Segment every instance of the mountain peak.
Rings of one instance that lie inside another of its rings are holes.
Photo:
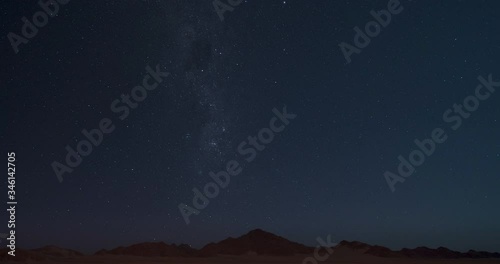
[[[304,253],[312,253],[313,249],[298,243],[290,241],[284,238],[261,229],[255,229],[239,237],[235,238],[229,238],[216,243],[211,243],[205,246],[201,251],[202,255],[215,255],[219,254],[236,255],[252,254],[265,255],[290,255]]]
[[[365,249],[370,247],[370,245],[362,242],[356,241],[352,241],[342,240],[339,244],[339,246],[342,246],[354,249]]]
[[[246,234],[242,236],[249,236],[266,237],[278,237],[278,236],[272,233],[265,231],[261,229],[255,229],[250,231]]]
[[[254,229],[248,232],[249,233],[269,233],[269,232],[262,230],[264,229],[257,228],[255,229]]]

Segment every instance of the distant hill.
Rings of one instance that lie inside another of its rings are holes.
[[[30,250],[33,252],[46,256],[51,257],[70,257],[83,256],[84,254],[74,250],[61,248],[54,246],[46,246],[44,247]]]
[[[333,249],[347,248],[365,254],[379,257],[394,258],[410,258],[443,259],[473,258],[500,258],[500,253],[493,253],[481,251],[482,252],[471,250],[465,253],[451,250],[444,247],[440,247],[436,249],[433,249],[425,247],[419,247],[412,249],[404,248],[398,251],[395,251],[388,248],[376,245],[374,246],[360,242],[354,241],[351,242],[347,241],[342,241]]]
[[[198,251],[187,245],[178,245],[172,244],[170,245],[163,242],[147,242],[145,243],[136,244],[126,247],[120,247],[110,250],[101,250],[95,253],[95,255],[127,255],[140,256],[163,257],[186,257],[195,256]]]
[[[26,263],[32,261],[44,261],[57,258],[64,257],[75,257],[84,256],[84,254],[74,250],[61,248],[54,246],[45,246],[45,247],[34,249],[28,250],[20,249],[16,249],[15,254],[17,255],[14,257],[8,255],[9,249],[0,249],[0,263],[3,263],[7,261],[21,262]]]

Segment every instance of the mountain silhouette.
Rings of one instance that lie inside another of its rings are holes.
[[[77,257],[84,256],[84,254],[74,250],[62,248],[54,246],[45,246],[45,247],[28,250],[22,249],[16,249],[15,253],[15,257],[8,255],[9,249],[0,249],[0,263],[4,263],[4,261],[10,261],[21,262],[26,263],[32,261],[45,261],[51,259],[57,258],[72,257]]]
[[[372,246],[368,244],[356,241],[348,242],[350,241],[342,241],[333,249],[347,248],[364,254],[388,258],[404,258],[443,259],[473,258],[500,258],[500,253],[493,253],[482,251],[478,251],[470,250],[465,253],[454,251],[444,247],[440,247],[436,249],[432,249],[427,247],[419,247],[412,249],[404,248],[398,251],[395,251],[388,248],[376,245]]]
[[[271,256],[290,256],[297,255],[310,256],[314,255],[315,248],[300,244],[261,229],[256,229],[236,238],[230,237],[215,243],[210,243],[198,250],[186,244],[167,244],[163,242],[146,242],[123,247],[119,247],[109,250],[103,249],[96,252],[93,257],[105,258],[123,256],[150,257],[180,257],[184,258],[195,257],[214,257],[227,255],[240,256],[250,255]],[[405,259],[458,259],[465,258],[469,259],[500,258],[500,253],[494,253],[470,250],[464,253],[441,247],[434,249],[426,247],[419,247],[412,249],[404,248],[397,251],[378,245],[372,245],[357,241],[349,241],[343,240],[332,248],[332,258],[358,256]],[[30,250],[16,248],[16,257],[8,256],[8,249],[0,249],[0,264],[8,261],[23,262],[55,260],[67,258],[75,259],[92,257],[73,250],[61,248],[54,246],[47,246]]]
[[[216,243],[211,243],[203,247],[200,251],[200,256],[227,255],[240,255],[247,254],[270,255],[283,255],[306,254],[313,253],[314,248],[290,241],[284,238],[262,230],[260,229],[255,229],[237,238],[231,238],[231,237]]]
[[[187,257],[196,255],[197,250],[193,249],[187,245],[180,245],[178,246],[174,244],[169,245],[163,242],[147,242],[124,247],[118,247],[114,249],[108,251],[103,249],[95,253],[95,255],[125,255],[140,256],[163,257]]]

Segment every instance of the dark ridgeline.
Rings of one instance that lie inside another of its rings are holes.
[[[9,255],[8,254],[9,249],[0,249],[0,264],[4,261],[26,262],[31,261],[44,261],[56,258],[73,257],[77,257],[84,256],[84,254],[74,250],[56,247],[57,246],[43,246],[45,247],[34,249],[28,250],[20,249],[16,249],[15,254],[16,254],[15,258]]]
[[[438,258],[442,259],[459,258],[500,258],[500,253],[494,253],[482,251],[478,251],[470,250],[465,253],[454,251],[444,247],[440,247],[436,249],[433,249],[425,247],[419,247],[412,249],[404,248],[398,251],[395,251],[385,247],[376,245],[372,246],[368,244],[355,241],[351,242],[343,240],[334,248],[339,248],[343,247],[358,250],[364,254],[366,254],[381,257],[412,258]]]
[[[144,256],[167,257],[165,256],[174,257],[188,257],[196,255],[197,250],[190,247],[190,246],[182,244],[181,245],[171,244],[167,244],[163,242],[146,242],[144,243],[136,244],[126,247],[120,247],[107,251],[109,250],[102,249],[95,253],[95,255],[123,255]]]
[[[259,229],[255,229],[237,238],[230,237],[216,243],[210,243],[199,249],[195,249],[185,244],[167,244],[163,242],[148,242],[136,244],[125,247],[119,247],[109,250],[102,249],[95,253],[96,256],[111,256],[115,255],[128,256],[157,257],[214,257],[218,255],[254,255],[277,256],[308,255],[313,254],[315,247],[309,247]],[[483,258],[500,258],[500,253],[494,253],[470,250],[464,253],[441,247],[434,249],[423,247],[411,249],[404,248],[398,251],[392,250],[383,246],[371,245],[361,242],[344,240],[334,247],[333,259],[337,250],[346,250],[363,254],[386,258],[447,259],[470,258],[474,259]],[[0,249],[0,261],[6,260],[23,262],[32,261],[42,261],[64,257],[77,257],[85,255],[73,250],[60,248],[53,246],[48,246],[30,250],[16,250],[16,258],[7,255],[8,249]]]
[[[207,257],[219,255],[241,255],[252,254],[263,255],[282,256],[300,254],[307,254],[312,253],[314,248],[305,246],[301,244],[290,241],[284,238],[262,230],[257,229],[237,238],[228,238],[216,243],[209,243],[200,250],[194,249],[187,245],[177,245],[173,244],[169,245],[162,242],[154,243],[143,243],[125,247],[120,247],[107,251],[102,249],[94,254],[98,255],[123,255],[146,256],[159,256],[182,257]]]

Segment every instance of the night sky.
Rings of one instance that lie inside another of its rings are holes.
[[[356,240],[395,248],[424,246],[499,251],[500,225],[500,121],[500,94],[493,93],[454,131],[442,114],[475,93],[479,75],[500,82],[500,1],[400,1],[403,8],[359,54],[353,53],[348,64],[338,44],[344,42],[354,46],[355,27],[364,28],[366,23],[374,20],[369,11],[387,9],[388,0],[330,1],[244,1],[219,18],[211,0],[73,1],[61,6],[55,17],[15,53],[6,34],[21,34],[22,16],[30,18],[41,9],[35,1],[6,1],[0,6],[1,52],[1,152],[6,164],[8,150],[17,152],[17,246],[29,248],[52,244],[86,252],[149,241],[190,244],[195,247],[260,228],[298,242],[314,246],[316,238],[331,235],[333,241]],[[416,147],[414,140],[429,138],[435,128],[442,128],[448,137],[404,183],[397,183],[393,193],[384,176],[385,171],[397,173],[399,154],[406,158]],[[88,156],[59,182],[51,164],[55,161],[65,164],[66,144],[74,148],[83,137],[81,130],[97,128],[101,119],[110,118],[115,127]],[[229,160],[238,160],[243,170],[197,215],[191,215],[188,226],[178,208],[181,203],[192,206],[193,188],[201,189],[212,181],[208,173],[224,170]],[[142,83],[148,67],[157,67],[170,74],[123,120],[109,108],[113,101]],[[239,144],[268,126],[275,108],[281,112],[285,108],[296,117],[249,163],[238,151]],[[2,202],[0,233],[7,233],[6,188],[2,187]]]

